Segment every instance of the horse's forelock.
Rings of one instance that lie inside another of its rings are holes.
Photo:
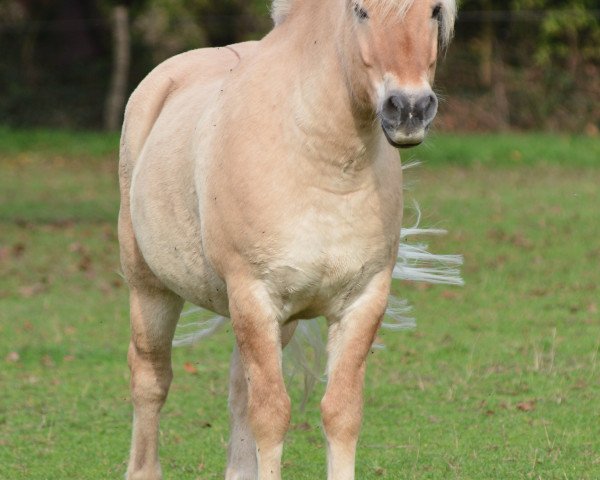
[[[440,46],[445,50],[453,35],[455,22],[457,11],[457,7],[456,0],[439,0],[442,7],[442,23],[440,29]],[[374,0],[375,5],[385,16],[396,15],[401,18],[405,16],[413,4],[415,0]],[[363,0],[357,0],[358,3],[362,3]]]
[[[442,0],[441,4],[444,10],[442,18],[442,22],[440,36],[440,42],[442,47],[446,47],[452,37],[456,15],[456,0]],[[381,9],[384,15],[394,14],[403,17],[411,7],[415,0],[376,0],[377,7]],[[291,10],[293,2],[298,0],[272,0],[271,13],[275,25],[281,24],[287,17]],[[357,0],[357,3],[361,4],[363,0]]]
[[[402,17],[408,10],[415,0],[376,0],[377,7],[381,9],[383,14],[388,15],[394,13]],[[271,15],[275,24],[277,25],[283,22],[289,14],[291,10],[293,2],[299,0],[272,0],[271,9]],[[356,0],[356,3],[361,4],[363,0]]]
[[[404,17],[414,2],[414,0],[376,0],[373,2],[380,13],[386,17],[392,15],[400,18]]]
[[[454,31],[455,22],[457,14],[457,5],[455,0],[442,0],[443,11],[442,22],[440,34],[440,43],[443,50],[447,47],[453,35]]]

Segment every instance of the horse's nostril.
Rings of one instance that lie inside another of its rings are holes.
[[[397,93],[388,97],[383,106],[383,116],[388,121],[395,124],[399,124],[407,119],[410,103],[409,99],[404,93]]]
[[[426,122],[431,120],[437,112],[437,106],[438,104],[437,97],[432,93],[421,97],[416,100],[414,105],[415,115],[421,119]]]
[[[401,91],[395,91],[385,100],[382,110],[382,116],[385,122],[390,126],[398,127],[403,126],[410,128],[415,128],[425,124],[429,124],[437,112],[437,97],[430,91],[422,95],[411,93],[405,93]]]
[[[390,96],[390,101],[394,107],[398,110],[403,110],[401,109],[405,107],[405,99],[400,95],[395,95],[391,97]]]

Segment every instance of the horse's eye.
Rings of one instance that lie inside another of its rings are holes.
[[[433,9],[432,18],[438,20],[438,22],[441,18],[442,10],[442,6],[441,4],[437,4]]]
[[[368,12],[357,3],[355,3],[354,6],[354,12],[358,18],[362,21],[368,19],[369,17]]]

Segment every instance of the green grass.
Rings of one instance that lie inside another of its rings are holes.
[[[87,131],[77,132],[64,130],[30,129],[25,130],[8,128],[0,125],[0,159],[24,155],[46,158],[51,157],[60,157],[79,160],[84,159],[103,157],[113,154],[118,147],[119,135]]]
[[[532,164],[554,164],[568,166],[588,166],[595,167],[600,165],[600,141],[594,137],[562,135],[542,133],[532,134],[507,133],[503,134],[480,134],[476,135],[433,133],[428,141],[422,146],[404,153],[406,158],[418,158],[430,164],[513,166]],[[33,130],[19,130],[0,126],[0,160],[26,154],[30,157],[84,159],[103,158],[117,153],[118,135],[93,132],[80,132],[37,129]]]
[[[431,139],[413,152],[408,153],[408,157],[415,156],[430,164],[440,164],[501,166],[544,165],[581,166],[596,167],[600,166],[600,142],[599,138],[538,133],[539,134],[521,134],[517,133],[469,135],[465,134],[434,134]]]
[[[358,479],[593,479],[600,478],[600,323],[599,308],[600,168],[593,168],[599,141],[522,135],[493,137],[439,137],[418,151],[407,151],[405,157],[428,157],[427,165],[406,174],[425,215],[424,223],[450,229],[450,234],[431,243],[433,251],[465,254],[465,288],[396,284],[395,291],[413,302],[419,326],[414,332],[380,334],[388,349],[371,355],[367,377],[365,418],[357,462]],[[126,463],[131,421],[126,360],[128,338],[127,291],[119,275],[116,221],[118,205],[115,136],[60,132],[54,144],[53,133],[0,132],[0,393],[0,479],[91,479],[122,478]],[[176,350],[174,357],[175,378],[161,426],[161,455],[166,479],[222,479],[228,426],[226,402],[228,357],[234,339],[225,331],[197,347]],[[325,478],[325,450],[318,412],[321,384],[302,413],[295,407],[284,456],[284,477],[291,479]],[[300,403],[301,389],[294,382],[289,387],[296,406]],[[505,157],[516,146],[524,153],[519,163]],[[569,156],[543,152],[540,140]],[[183,366],[192,361],[198,372],[190,375]]]

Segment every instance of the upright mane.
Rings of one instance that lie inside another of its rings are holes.
[[[442,23],[440,33],[440,44],[444,47],[448,44],[453,34],[456,15],[456,0],[442,0],[441,3],[443,10]],[[375,0],[378,9],[385,15],[389,15],[395,13],[401,17],[403,17],[412,5],[415,0]],[[303,0],[272,0],[271,13],[275,26],[283,23],[290,13],[295,2]],[[355,0],[358,5],[362,4],[363,0]]]
[[[279,25],[286,19],[290,12],[292,4],[294,0],[273,0],[271,7],[271,15],[275,25]]]

